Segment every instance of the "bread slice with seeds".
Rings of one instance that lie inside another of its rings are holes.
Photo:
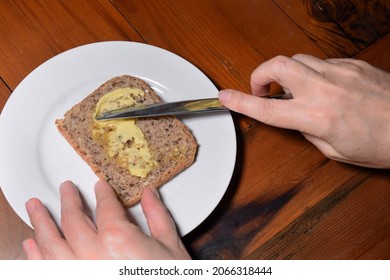
[[[150,104],[163,102],[161,98],[156,94],[146,82],[139,78],[127,75],[123,75],[110,79],[67,112],[62,119],[56,120],[56,125],[59,131],[84,160],[92,169],[99,178],[106,181],[112,186],[123,206],[129,207],[139,202],[143,190],[148,187],[158,188],[188,167],[194,162],[197,150],[197,143],[189,128],[174,116],[142,118],[135,120],[135,124],[142,132],[147,143],[154,162],[151,169],[145,177],[136,176],[131,173],[128,167],[121,164],[116,160],[116,156],[109,153],[105,144],[94,136],[94,130],[96,126],[96,121],[94,117],[97,105],[101,97],[120,88],[135,88],[140,89],[144,92],[144,96],[132,96],[135,104]]]

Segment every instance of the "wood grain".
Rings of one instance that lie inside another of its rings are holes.
[[[324,53],[310,41],[300,29],[293,25],[287,16],[271,1],[217,1],[199,0],[195,1],[173,0],[160,1],[156,0],[146,1],[136,1],[114,0],[114,4],[147,43],[169,50],[188,60],[204,72],[215,84],[219,89],[230,88],[250,92],[249,78],[251,73],[260,63],[278,54],[291,55],[302,52],[324,57]],[[248,128],[254,123],[252,119],[244,117],[240,117],[237,122],[242,129]],[[271,43],[277,34],[277,43]],[[266,11],[259,17],[259,11]],[[278,21],[274,21],[276,17]]]
[[[378,40],[367,48],[362,51],[357,55],[354,58],[361,59],[370,63],[375,66],[380,68],[386,71],[390,72],[390,33],[387,34],[387,35]]]
[[[328,57],[348,57],[356,55],[358,52],[386,34],[390,31],[390,10],[387,0],[354,1],[338,0],[307,0],[303,1],[285,0],[275,0],[281,9],[286,12],[289,16]]]
[[[28,226],[21,220],[10,206],[4,196],[0,188],[0,251],[0,259],[12,260],[13,259],[25,259],[24,253],[22,249],[22,242],[28,238],[33,237],[33,233],[32,229]]]
[[[298,219],[276,235],[269,241],[246,258],[253,259],[322,259],[325,254],[330,259],[390,259],[390,210],[386,205],[390,204],[389,177],[379,171],[377,176],[371,178],[370,173],[362,172],[353,177],[337,190],[318,203]],[[349,216],[347,223],[345,215]]]
[[[384,206],[389,204],[390,194],[389,188],[390,184],[388,171],[382,170],[361,169],[338,189],[331,193],[267,242],[261,246],[256,246],[256,250],[246,257],[250,259],[269,259],[273,258],[280,259],[323,259],[325,254],[329,259],[390,259],[390,219],[388,207]],[[390,36],[388,35],[357,55],[357,58],[362,59],[386,70],[390,70],[390,60],[387,54],[383,58],[383,50],[390,49]]]
[[[0,1],[0,38],[8,38],[0,43],[0,76],[13,91],[22,79],[43,62],[59,53],[78,46],[99,41],[120,40],[143,41],[140,37],[111,4],[109,0],[87,1],[36,1],[32,0],[22,1]]]
[[[365,1],[353,0],[355,1],[338,0],[328,1],[330,0],[320,1],[314,0],[316,1],[308,1],[309,5],[308,6],[311,13],[316,19],[334,23],[345,35],[345,37],[352,41],[356,45],[359,50],[366,47],[390,31],[390,8],[387,0],[373,0]]]
[[[235,194],[228,195],[227,200],[218,207],[224,208],[222,216],[212,217],[206,222],[207,234],[203,239],[201,229],[186,238],[186,242],[190,243],[196,256],[203,259],[216,258],[228,259],[243,258],[255,248],[259,248],[275,235],[333,192],[347,181],[356,175],[358,169],[353,167],[328,160],[315,148],[295,132],[280,130],[276,131],[272,128],[260,125],[245,133],[241,149],[242,155],[238,163],[237,169],[229,190]],[[258,139],[264,139],[263,145],[266,149],[259,148]],[[289,138],[289,146],[284,145]],[[214,239],[209,238],[211,232]],[[219,256],[214,255],[219,252]]]
[[[61,52],[80,45],[101,41],[112,40],[122,40],[143,41],[140,37],[109,1],[102,0],[94,1],[30,1],[0,1],[0,94],[0,109],[2,109],[11,92],[20,82],[27,75],[35,68],[48,59]],[[19,259],[24,257],[21,245],[24,239],[32,236],[32,231],[13,211],[1,192],[0,199],[0,259]]]
[[[259,64],[279,54],[290,56],[297,53],[308,53],[322,58],[353,56],[390,71],[390,16],[388,0],[305,0],[301,1],[285,0],[198,0],[194,1],[176,0],[160,0],[138,1],[134,0],[38,1],[15,1],[5,0],[0,2],[0,111],[14,88],[37,66],[59,53],[84,44],[109,40],[125,40],[143,42],[169,50],[187,59],[207,75],[218,88],[234,88],[250,93],[249,79],[252,72]],[[390,178],[387,171],[355,167],[329,160],[298,132],[270,127],[233,112],[238,142],[236,167],[226,194],[213,213],[197,228],[182,239],[194,258],[213,259],[388,259],[390,250],[390,203]],[[23,239],[32,235],[32,231],[17,217],[0,192],[0,259],[25,258],[20,246]]]
[[[17,215],[11,207],[8,202],[4,196],[0,185],[0,259],[24,259],[25,257],[22,248],[22,242],[27,238],[33,236],[33,232]],[[0,80],[0,113],[7,99],[11,92],[9,88]],[[1,113],[0,116],[1,119]]]
[[[253,47],[244,40],[240,40],[240,33],[233,28],[226,28],[230,26],[225,17],[218,12],[213,1],[206,1],[202,0],[194,1],[173,0],[165,1],[152,0],[148,1],[131,1],[115,0],[113,2],[121,12],[147,43],[167,49],[187,59],[198,67],[209,76],[219,88],[236,88],[247,91],[249,90],[248,78],[255,67],[264,60]],[[224,80],[213,79],[218,76],[224,76]]]
[[[315,1],[307,0],[303,1],[283,0],[274,0],[307,35],[311,40],[315,44],[329,57],[342,57],[354,55],[359,50],[355,44],[347,37],[344,31],[340,28],[336,22],[329,20],[329,11],[323,7],[325,1]]]
[[[1,113],[3,108],[7,100],[11,93],[11,91],[10,90],[2,80],[0,80],[0,115]]]

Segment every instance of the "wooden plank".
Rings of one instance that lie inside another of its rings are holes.
[[[249,80],[252,72],[263,61],[279,54],[292,55],[299,52],[305,52],[320,56],[325,56],[288,17],[271,1],[238,1],[232,0],[216,1],[200,0],[196,1],[174,0],[159,1],[155,0],[145,1],[136,1],[114,0],[113,3],[139,33],[146,42],[174,52],[188,60],[204,72],[220,89],[229,88],[250,92]],[[245,129],[253,125],[254,121],[246,117],[240,117],[238,123],[241,129]],[[275,43],[275,34],[279,34],[277,43]],[[191,17],[191,21],[186,20]]]
[[[290,225],[277,234],[267,242],[259,246],[248,258],[265,258],[320,259],[324,258],[351,259],[388,259],[390,250],[390,220],[389,216],[390,182],[390,177],[388,173],[380,170],[362,169],[359,173],[326,197],[306,213],[301,216]],[[388,71],[390,67],[390,54],[384,50],[390,50],[390,33],[360,53],[357,57]],[[348,216],[344,213],[353,213]]]
[[[300,138],[299,134],[280,130],[280,135],[272,128],[256,124],[245,132],[238,148],[243,154],[238,161],[236,173],[229,188],[229,192],[216,211],[200,228],[184,239],[195,257],[208,259],[269,258],[388,258],[389,242],[384,233],[388,222],[388,207],[380,211],[366,213],[361,206],[365,196],[370,197],[370,205],[383,204],[383,197],[387,198],[390,190],[382,187],[385,182],[389,184],[389,175],[380,174],[381,178],[374,177],[373,181],[366,181],[372,176],[377,176],[375,170],[363,169],[327,160],[314,148]],[[385,51],[390,45],[389,34],[357,56],[383,69],[389,69],[390,62]],[[366,214],[362,220],[356,216],[345,215],[345,208],[350,204]],[[360,233],[359,229],[365,229],[365,223],[374,227],[370,231],[371,241],[363,241],[366,235]],[[382,190],[373,196],[374,189],[370,188],[363,192],[367,184],[375,188],[381,183]],[[268,179],[259,180],[258,172],[264,172]],[[322,219],[330,213],[338,217],[334,219]],[[360,193],[359,196],[350,196],[351,192]],[[327,247],[324,238],[333,244]],[[287,138],[289,149],[283,146]],[[313,226],[319,228],[314,234]],[[307,237],[306,231],[311,233],[310,238]],[[303,247],[302,252],[294,249]],[[268,147],[268,153],[261,147]],[[351,224],[351,230],[344,225]],[[333,227],[333,232],[325,230]],[[278,153],[271,152],[278,148]],[[325,220],[327,225],[321,226]],[[251,252],[254,247],[259,249]],[[306,208],[307,212],[301,210]],[[342,249],[338,250],[339,245]]]
[[[376,42],[359,53],[355,58],[364,60],[375,66],[380,68],[386,71],[390,72],[390,33],[389,33],[381,39],[377,41]]]
[[[23,222],[17,215],[9,205],[0,188],[0,250],[0,259],[4,260],[21,259],[25,259],[24,253],[22,249],[22,243],[26,238],[33,237],[33,233],[32,229]],[[19,248],[17,250],[14,248]]]
[[[185,238],[185,243],[192,251],[195,257],[204,259],[232,259],[243,258],[252,252],[254,248],[262,247],[277,234],[301,216],[308,210],[356,175],[360,169],[358,168],[328,160],[314,147],[305,140],[299,133],[277,129],[259,124],[246,132],[239,149],[239,158],[236,168],[236,172],[229,187],[229,192],[214,214],[198,229]],[[259,172],[265,176],[258,176]],[[202,231],[207,227],[207,232]],[[258,141],[262,141],[261,146]]]
[[[327,10],[323,11],[318,5],[325,1],[305,1],[283,0],[274,0],[278,5],[307,35],[328,57],[348,57],[357,53],[359,49],[346,35],[342,29],[336,23],[329,20],[327,14]]]
[[[174,0],[156,1],[136,1],[114,0],[113,2],[121,12],[148,43],[162,47],[178,54],[192,62],[208,75],[220,88],[234,88],[249,91],[249,78],[251,73],[262,61],[278,54],[292,55],[303,50],[313,54],[324,55],[286,16],[272,1],[210,1],[204,0],[192,1]],[[275,34],[279,34],[278,40],[275,44]],[[186,20],[191,17],[191,21]],[[169,2],[173,1],[174,5]]]
[[[222,16],[216,8],[214,1],[194,1],[172,0],[160,1],[156,0],[146,1],[133,1],[113,0],[114,4],[140,34],[147,43],[158,46],[171,51],[183,57],[193,63],[212,79],[219,88],[236,88],[245,91],[249,91],[249,77],[254,68],[265,59],[241,37],[239,33],[230,26],[228,20]],[[191,21],[186,20],[191,17]]]
[[[332,256],[332,248],[318,247],[330,238],[333,249],[350,237],[362,246],[346,242],[340,256],[384,257],[383,251],[388,248],[387,230],[388,219],[381,223],[381,214],[388,216],[388,198],[384,183],[388,182],[388,175],[335,162],[327,159],[298,133],[274,128],[247,119],[247,123],[240,128],[237,166],[227,194],[216,210],[200,227],[183,239],[196,258],[249,258],[267,256],[278,258]],[[323,57],[327,56],[302,32],[290,5],[282,8],[287,12],[282,11],[270,1],[208,1],[204,0],[194,1],[131,1],[117,0],[113,1],[127,21],[112,6],[108,0],[92,1],[72,1],[64,2],[43,1],[4,1],[0,3],[0,36],[11,39],[0,45],[0,59],[7,64],[0,64],[0,77],[13,89],[21,79],[44,60],[68,48],[93,41],[123,39],[145,40],[149,43],[163,47],[185,57],[205,72],[220,88],[231,87],[249,92],[249,75],[257,65],[275,53],[291,54],[302,51]],[[8,254],[8,248],[16,248],[23,239],[31,233],[4,201],[4,197],[0,196],[0,228],[5,234],[0,241],[0,252],[5,253],[4,258],[23,258],[22,250]],[[361,205],[368,196],[370,210],[374,209],[375,203],[382,203],[379,211],[366,213]],[[389,67],[381,60],[381,55],[370,52],[361,58],[369,58],[376,63]],[[360,229],[368,229],[361,224],[366,222],[379,230],[361,234]],[[375,50],[380,53],[390,45],[381,39],[375,46],[380,46]],[[345,218],[345,211],[354,212],[357,217],[363,216],[362,222],[352,216]],[[4,84],[0,83],[0,90],[5,89],[5,99],[11,92]],[[298,249],[302,244],[306,246],[302,252],[292,251],[293,246]],[[351,223],[351,229],[347,228],[341,223]],[[285,44],[275,45],[276,38]],[[374,242],[366,242],[365,238],[373,238]],[[1,228],[4,224],[13,225],[5,229]],[[369,217],[377,217],[377,222],[371,221]],[[322,41],[321,32],[315,33]],[[188,23],[187,18],[193,19],[193,23]],[[136,32],[128,23],[134,25]],[[242,118],[235,115],[235,120]]]
[[[382,37],[390,31],[390,15],[389,11],[388,0],[350,1],[305,1],[283,0],[274,0],[305,33],[311,38],[314,43],[330,57],[349,57],[353,56],[373,42]]]
[[[22,79],[43,62],[57,54],[74,47],[93,42],[109,40],[120,40],[143,41],[141,38],[108,0],[88,1],[57,1],[44,0],[40,1],[0,1],[0,38],[8,38],[0,43],[0,76],[13,91]]]
[[[8,38],[0,43],[0,111],[4,106],[5,102],[20,81],[34,69],[46,60],[61,52],[74,47],[92,42],[108,40],[123,40],[142,41],[142,39],[112,5],[109,0],[87,1],[68,1],[64,2],[58,1],[45,0],[40,1],[0,1],[0,38]],[[33,236],[33,232],[14,212],[0,190],[0,259],[21,259],[25,258],[22,248],[22,242],[25,238]]]
[[[284,55],[291,56],[297,53],[306,53],[321,57],[326,56],[294,22],[286,15],[285,11],[281,9],[272,1],[242,0],[222,0],[217,1],[216,8],[229,22],[235,29],[239,31],[240,35],[252,45],[266,60],[278,55]]]
[[[327,160],[320,152],[309,144],[297,133],[275,129],[254,122],[239,137],[241,155],[238,161],[238,166],[227,195],[209,219],[183,240],[197,258],[239,258],[247,256],[256,247],[267,243],[276,234],[284,229],[308,209],[335,191],[358,173],[359,169]],[[247,81],[253,68],[263,60],[281,52],[269,38],[275,38],[275,30],[284,30],[281,35],[292,33],[294,44],[281,44],[285,54],[292,54],[302,51],[300,41],[305,40],[302,46],[309,45],[305,52],[325,57],[323,53],[310,42],[306,44],[307,39],[301,31],[290,32],[295,25],[282,23],[285,18],[277,20],[280,11],[268,3],[256,1],[264,10],[247,8],[248,0],[244,3],[231,1],[197,1],[196,5],[191,2],[175,1],[175,5],[169,5],[169,1],[132,2],[117,0],[113,2],[148,43],[159,46],[172,51],[191,61],[203,71],[221,88],[232,87],[246,91],[250,90]],[[189,25],[185,19],[190,17],[194,19],[194,25]],[[259,179],[259,171],[267,175]],[[272,30],[272,36],[266,34],[267,30]],[[256,28],[250,28],[256,19]],[[269,20],[264,20],[260,15],[264,15]],[[220,54],[224,55],[230,60],[225,60]],[[329,189],[329,182],[333,183]]]
[[[364,49],[373,42],[382,37],[390,31],[390,9],[388,5],[388,0],[375,0],[361,1],[357,0],[351,1],[344,0],[335,2],[327,0],[329,1],[312,1],[311,10],[313,16],[319,20],[323,20],[335,23],[344,33],[346,37],[350,39],[360,49]]]
[[[0,185],[0,254],[0,260],[5,259],[24,259],[25,257],[22,248],[22,241],[29,237],[32,237],[33,235],[31,228],[26,225],[17,215],[13,210],[7,201],[3,194]],[[11,92],[5,83],[0,79],[0,113],[4,106],[7,99]],[[19,249],[15,251],[15,247],[18,247]]]
[[[8,98],[11,93],[10,89],[7,86],[0,77],[0,115],[1,113],[3,108]]]
[[[365,259],[369,258],[380,259],[388,259],[390,255],[390,206],[389,178],[384,172],[378,171],[375,177],[370,178],[372,174],[368,172],[363,172],[352,178],[344,186],[321,201],[296,221],[286,228],[260,249],[248,256],[249,259]]]

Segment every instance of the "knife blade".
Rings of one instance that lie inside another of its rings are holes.
[[[182,101],[165,103],[161,103],[145,105],[141,105],[112,110],[96,115],[95,119],[99,121],[121,119],[135,118],[148,117],[163,116],[168,115],[178,115],[199,113],[228,111],[228,109],[221,104],[218,98],[208,98],[204,99],[190,100]]]

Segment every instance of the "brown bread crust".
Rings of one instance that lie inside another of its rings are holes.
[[[148,187],[158,188],[188,167],[194,162],[197,149],[197,142],[188,128],[179,120],[173,116],[137,119],[136,124],[143,132],[155,157],[158,164],[144,179],[131,175],[127,169],[120,166],[111,158],[107,155],[102,145],[93,139],[92,135],[93,121],[93,115],[97,103],[101,96],[115,89],[128,86],[142,88],[145,92],[145,96],[136,100],[137,103],[149,104],[162,102],[161,98],[151,89],[147,83],[140,79],[129,75],[123,75],[109,80],[79,103],[66,112],[64,118],[56,120],[56,125],[59,131],[90,167],[100,179],[107,181],[113,188],[122,204],[126,207],[132,206],[138,202],[144,189]]]

